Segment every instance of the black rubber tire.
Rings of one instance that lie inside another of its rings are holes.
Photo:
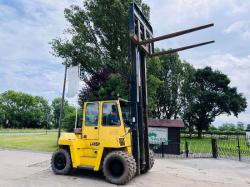
[[[135,175],[136,173],[136,163],[134,158],[123,151],[112,151],[114,152],[110,152],[104,159],[103,164],[103,173],[107,181],[114,184],[123,185],[130,181]]]
[[[149,152],[149,171],[154,165],[155,159],[154,158],[154,154],[153,150],[150,149]]]
[[[153,167],[154,163],[154,153],[150,148],[149,153],[149,167],[147,170],[146,167],[141,168],[140,173],[142,174],[146,173]]]
[[[54,173],[60,175],[65,175],[70,173],[72,169],[72,163],[70,154],[67,150],[63,149],[59,149],[59,150],[53,153],[51,161],[51,167]]]

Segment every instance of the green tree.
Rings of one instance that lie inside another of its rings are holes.
[[[250,124],[247,124],[246,130],[250,130]]]
[[[184,61],[181,61],[178,54],[174,52],[174,54],[167,55],[156,58],[149,61],[148,66],[148,74],[149,82],[148,80],[149,94],[149,101],[153,100],[155,105],[150,104],[149,108],[153,117],[171,119],[175,119],[181,116],[182,110],[186,104],[188,95],[190,91],[189,89],[192,78],[194,74],[195,70],[191,65]]]
[[[244,123],[240,122],[238,122],[237,125],[237,131],[241,132],[245,130],[245,128]]]
[[[61,98],[55,98],[52,102],[51,106],[53,117],[53,124],[55,128],[58,128],[59,124],[60,112],[61,104],[61,100],[62,102]],[[68,115],[72,113],[74,113],[75,110],[74,107],[70,106],[67,100],[65,100],[64,103],[64,108],[62,121],[64,121],[64,116],[65,118],[67,114]],[[74,125],[73,123],[72,125]]]
[[[235,124],[230,123],[226,123],[224,124],[218,127],[220,128],[217,128],[221,131],[226,132],[235,132],[237,130]]]
[[[192,104],[194,92],[196,90],[192,89],[193,83],[195,79],[195,75],[196,69],[190,64],[185,61],[184,62],[184,73],[183,86],[181,90],[181,101],[182,105],[180,115],[180,117],[183,119],[186,129],[187,127],[190,133],[190,136],[194,129],[194,125],[193,123],[189,123],[187,119],[189,119],[189,121],[192,121],[193,117],[192,115],[189,115],[189,109]]]
[[[246,109],[247,105],[246,99],[241,93],[237,93],[237,89],[233,87],[233,88],[229,86],[230,82],[229,78],[221,72],[217,71],[213,71],[209,66],[203,69],[198,69],[195,74],[195,79],[192,86],[192,98],[190,103],[184,115],[184,119],[190,124],[193,124],[196,128],[198,132],[200,139],[202,130],[207,130],[210,124],[214,121],[215,117],[224,114],[232,115],[238,116],[238,114]]]
[[[0,128],[2,128],[4,123],[5,123],[5,113],[1,105],[0,106]]]
[[[128,96],[128,89],[130,69],[129,48],[130,44],[129,33],[129,18],[128,11],[131,0],[111,0],[107,1],[99,0],[89,0],[83,2],[83,7],[77,6],[73,6],[65,9],[65,17],[71,26],[66,31],[72,38],[65,40],[61,38],[54,39],[52,42],[52,47],[54,55],[62,58],[70,65],[80,64],[82,77],[87,86],[82,91],[80,101],[94,96],[108,97],[110,94],[109,90],[111,86],[106,86],[111,82],[118,82],[122,79],[126,85],[120,88],[116,87],[114,92],[111,93]],[[111,73],[106,77],[105,81],[101,81],[102,85],[107,85],[105,86],[98,87],[91,83],[95,82],[95,77],[102,75],[107,70]],[[136,0],[136,2],[149,19],[149,14],[150,10],[148,6],[140,0]],[[126,92],[124,95],[124,89]],[[116,76],[112,74],[117,74]]]
[[[97,93],[97,98],[103,99],[107,97],[108,96],[117,96],[121,97],[126,98],[127,91],[126,93],[126,91],[127,85],[119,74],[114,74],[110,76],[106,82],[102,85],[101,86]]]
[[[51,106],[53,117],[53,126],[56,128],[58,128],[59,124],[60,112],[61,102],[61,98],[55,98],[52,102]]]
[[[115,70],[123,75],[128,75],[130,62],[128,57],[129,51],[129,26],[128,17],[129,19],[128,11],[131,0],[112,0],[108,1],[98,0],[91,0],[83,2],[83,7],[77,6],[73,6],[65,9],[65,17],[70,24],[70,28],[67,29],[67,34],[71,35],[71,40],[63,40],[62,38],[54,39],[52,42],[52,47],[55,55],[64,59],[71,65],[81,64],[82,72],[83,76],[87,79],[92,75],[98,73],[104,69],[109,68]],[[138,5],[143,8],[143,10],[149,17],[149,7],[140,0],[137,0]]]
[[[210,125],[209,128],[209,132],[217,132],[218,130],[218,128],[213,125]]]
[[[150,59],[148,63],[147,64],[147,82],[148,96],[148,100],[149,116],[154,117],[158,116],[157,115],[158,110],[157,109],[157,102],[156,102],[158,95],[158,90],[161,85],[163,82],[161,79],[162,64],[159,57],[155,57],[155,58]]]
[[[183,79],[182,68],[182,63],[180,59],[179,58],[178,54],[169,54],[171,55],[162,56],[161,59],[163,68],[162,69],[162,77],[163,83],[158,90],[158,96],[157,101],[159,113],[157,114],[161,114],[164,118],[171,119],[172,117],[176,118],[180,110],[181,106],[181,100],[179,96],[180,96],[181,84],[181,79]]]
[[[128,84],[127,79],[123,77],[119,74],[118,73],[110,72],[109,70],[105,69],[104,71],[91,77],[91,79],[85,82],[85,87],[81,91],[79,95],[79,102],[82,107],[83,101],[90,100],[92,100],[108,98],[121,97],[126,99],[128,96],[128,92],[129,88]]]
[[[47,100],[40,96],[35,96],[35,99],[37,107],[40,109],[41,113],[41,126],[44,128],[50,128],[49,125],[50,125],[51,117],[51,109]]]
[[[46,114],[45,109],[49,110],[48,104],[46,100],[40,97],[34,97],[28,94],[27,94],[20,92],[10,91],[6,91],[0,95],[0,107],[4,117],[5,118],[1,120],[4,121],[3,127],[8,128],[40,128],[44,127],[43,124],[46,120],[45,118]]]
[[[64,129],[69,132],[72,132],[75,126],[76,114],[76,110],[74,109],[75,110],[71,110],[65,114],[65,117],[64,117],[62,125],[63,129]],[[77,127],[81,127],[82,123],[82,110],[78,110],[77,115]]]

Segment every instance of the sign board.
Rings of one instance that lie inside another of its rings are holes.
[[[151,127],[149,127],[149,128],[149,143],[152,144],[162,144],[160,143],[164,142],[164,145],[168,145],[168,128]]]
[[[80,79],[79,72],[79,66],[71,66],[73,67],[68,67],[67,73],[68,75],[67,82],[68,80],[68,89],[66,95],[68,98],[72,98],[78,95]]]
[[[250,131],[246,131],[246,140],[248,144],[249,146],[250,144]]]

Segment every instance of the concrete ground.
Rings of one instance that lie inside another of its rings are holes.
[[[161,186],[178,187],[201,187],[211,187],[209,186],[218,187],[241,187],[250,186],[250,179],[249,175],[250,171],[250,164],[238,162],[238,161],[221,160],[207,159],[156,159],[155,165],[150,172],[135,178],[125,186],[142,186],[157,187]],[[48,187],[77,186],[97,187],[114,186],[106,182],[101,173],[97,173],[83,170],[74,171],[71,176],[58,176],[53,174],[50,168],[50,154],[38,153],[24,151],[4,150],[0,150],[0,186],[23,187],[44,186]]]

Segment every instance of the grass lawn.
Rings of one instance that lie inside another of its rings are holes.
[[[30,150],[46,152],[52,152],[56,150],[57,146],[57,134],[49,134],[47,135],[35,135],[15,136],[0,136],[0,148],[7,148],[25,150]]]
[[[53,152],[57,147],[57,133],[51,133],[53,134],[29,135],[25,135],[19,136],[15,135],[9,136],[0,136],[0,148],[7,148],[25,150],[29,150],[49,152]],[[188,143],[190,153],[212,153],[211,142],[211,138],[205,136],[203,139],[191,138],[186,138],[182,137],[181,142],[180,149],[181,147],[181,152],[185,152],[185,141],[189,142]],[[238,143],[237,139],[217,139],[218,152],[220,155],[237,156],[238,154]],[[45,132],[45,129],[0,129],[0,134],[3,132],[11,133],[34,132]],[[245,138],[241,137],[239,142],[240,144],[241,152],[242,156],[250,156],[250,147],[247,143]],[[56,130],[54,129],[48,132],[56,132]]]
[[[211,138],[205,138],[201,139],[193,138],[181,138],[181,143],[180,147],[182,152],[185,152],[185,141],[189,142],[188,143],[189,151],[191,153],[212,153]],[[238,156],[238,143],[237,139],[218,139],[217,141],[218,153],[219,155],[232,156]],[[246,139],[242,138],[239,139],[239,144],[242,156],[250,156],[250,147],[247,143]]]
[[[189,152],[192,153],[209,153],[213,152],[211,150],[211,139],[207,138],[199,139],[194,138],[190,139],[181,138],[181,146],[180,144],[181,151],[183,151],[184,153],[185,147],[185,141],[189,142],[188,143]]]
[[[46,130],[47,129],[11,129],[7,128],[9,129],[0,128],[0,133],[22,133],[37,132],[35,133],[42,132],[46,132]],[[57,129],[50,129],[48,130],[47,131],[48,132],[57,132]]]

